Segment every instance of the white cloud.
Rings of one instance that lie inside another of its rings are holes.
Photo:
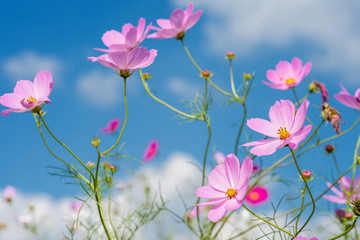
[[[2,66],[3,70],[9,77],[15,81],[22,79],[33,80],[35,76],[39,71],[44,70],[49,70],[52,74],[56,83],[60,72],[63,68],[63,64],[58,58],[54,56],[50,56],[40,55],[33,51],[24,51],[24,52],[6,59],[2,62]]]
[[[314,67],[323,71],[332,73],[336,72],[341,74],[343,81],[358,83],[358,64],[360,60],[360,31],[358,24],[360,17],[357,10],[360,6],[359,1],[349,1],[345,2],[322,0],[317,1],[305,0],[288,1],[284,0],[259,0],[255,1],[239,0],[218,1],[214,0],[200,0],[195,3],[195,9],[203,9],[208,18],[203,19],[202,23],[205,27],[207,36],[203,36],[208,48],[222,55],[228,51],[234,51],[239,55],[248,57],[255,53],[266,50],[293,51],[297,54],[301,52],[294,50],[298,47],[306,47],[305,54],[309,55],[308,59],[312,61]],[[183,8],[188,4],[188,0],[172,0]]]
[[[190,81],[180,77],[173,77],[166,81],[168,90],[177,95],[183,98],[189,99],[190,98],[194,98],[194,97],[198,91],[202,89],[202,85],[198,82]],[[198,80],[200,79],[195,79]]]

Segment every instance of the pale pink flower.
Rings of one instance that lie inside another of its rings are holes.
[[[152,140],[148,145],[144,152],[143,156],[143,160],[144,162],[148,162],[154,158],[157,154],[159,150],[159,142],[156,140]]]
[[[148,38],[154,38],[158,39],[173,38],[182,39],[185,35],[186,31],[196,24],[202,14],[202,10],[198,10],[197,12],[193,13],[193,5],[194,4],[190,3],[185,11],[180,9],[174,10],[170,16],[170,19],[157,19],[157,23],[161,28],[152,26],[151,25],[151,29],[158,31],[149,35],[148,34]]]
[[[294,240],[318,240],[318,238],[314,237],[309,239],[309,238],[299,236],[293,239]]]
[[[5,187],[4,192],[4,200],[8,202],[11,202],[14,197],[16,194],[16,188],[10,185],[9,185]]]
[[[340,86],[342,90],[339,94],[336,94],[334,95],[335,99],[336,99],[343,104],[349,107],[354,108],[358,110],[360,110],[360,88],[356,90],[355,94],[353,97],[341,84]]]
[[[260,205],[268,200],[268,195],[269,197],[268,190],[264,187],[260,186],[251,190],[246,196],[245,200],[251,205],[255,206]]]
[[[120,71],[130,71],[135,70],[146,67],[152,64],[154,60],[157,55],[157,50],[153,49],[149,51],[143,47],[137,47],[129,52],[123,52],[119,51],[115,52],[109,52],[108,54],[104,54],[98,57],[89,57],[88,60],[96,61],[110,68]]]
[[[292,149],[296,149],[301,141],[305,139],[305,138],[311,130],[312,126],[310,125],[303,126],[306,116],[307,109],[309,105],[309,101],[304,100],[299,109],[295,112],[294,104],[289,100],[279,100],[270,109],[269,114],[270,122],[266,120],[257,118],[252,118],[247,120],[248,127],[255,131],[259,132],[272,138],[252,142],[241,145],[244,146],[255,146],[249,151],[253,154],[259,156],[272,154],[278,149],[287,145]]]
[[[5,116],[12,112],[22,112],[31,111],[35,109],[39,109],[44,103],[51,103],[50,99],[48,98],[52,90],[53,86],[52,74],[48,71],[40,71],[35,77],[34,81],[32,82],[28,80],[19,80],[16,85],[14,89],[14,93],[9,93],[5,94],[0,97],[0,104],[11,109],[6,109],[1,112],[2,116]]]
[[[73,201],[70,204],[71,209],[74,213],[78,213],[84,203],[84,202],[77,199]]]
[[[237,157],[233,154],[229,154],[225,159],[223,164],[218,164],[208,177],[209,185],[203,186],[197,189],[196,192],[197,196],[201,198],[211,198],[212,200],[200,203],[194,206],[216,205],[208,212],[208,217],[210,221],[215,222],[219,221],[226,213],[227,211],[231,211],[240,208],[248,188],[248,182],[253,169],[253,161],[248,157],[245,158],[241,166]]]
[[[115,132],[118,128],[120,123],[120,119],[116,118],[115,118],[111,120],[110,120],[107,125],[108,126],[102,127],[101,128],[101,133],[106,134],[111,134]]]
[[[150,29],[151,23],[145,28],[146,22],[144,18],[140,18],[138,22],[138,26],[136,27],[129,23],[126,24],[122,27],[122,31],[120,32],[113,30],[108,31],[103,34],[102,39],[103,43],[109,48],[107,49],[94,48],[97,50],[105,52],[118,51],[128,51],[136,47],[144,40]]]
[[[346,204],[347,202],[347,196],[346,192],[350,193],[352,195],[356,194],[359,190],[360,185],[360,176],[359,176],[354,180],[352,189],[350,189],[351,184],[351,180],[348,176],[344,176],[339,180],[338,184],[340,188],[340,190],[335,187],[330,186],[333,185],[329,182],[326,182],[327,187],[331,187],[330,190],[334,193],[336,194],[336,196],[332,195],[324,195],[323,198],[329,201],[340,204]]]
[[[293,58],[291,63],[284,61],[280,61],[276,66],[276,70],[267,70],[267,79],[271,82],[261,81],[265,84],[271,87],[271,88],[285,90],[297,86],[302,80],[311,70],[311,62],[307,62],[303,67],[302,62],[298,57]]]
[[[224,164],[225,155],[220,151],[216,151],[213,156],[213,157],[218,164]]]

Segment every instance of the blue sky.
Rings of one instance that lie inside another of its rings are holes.
[[[95,161],[96,153],[90,144],[91,137],[113,117],[124,119],[122,80],[110,70],[99,64],[87,61],[87,57],[99,55],[93,48],[104,47],[100,38],[104,32],[112,29],[121,30],[122,25],[129,22],[135,25],[141,16],[154,24],[157,18],[168,18],[173,9],[186,7],[189,1],[177,0],[168,1],[111,1],[106,3],[83,1],[67,1],[59,3],[46,1],[15,1],[4,3],[0,11],[0,25],[3,32],[0,55],[0,94],[12,92],[17,80],[22,79],[32,80],[39,70],[50,70],[55,80],[55,86],[50,98],[53,103],[45,106],[47,123],[56,135],[85,161]],[[213,81],[226,90],[230,90],[228,63],[224,58],[227,51],[234,51],[237,57],[234,61],[234,73],[237,82],[241,82],[242,72],[255,72],[255,88],[251,91],[247,101],[249,111],[248,117],[259,117],[267,119],[268,109],[279,99],[294,99],[292,92],[271,89],[261,83],[265,78],[266,70],[274,68],[279,60],[290,60],[297,55],[304,62],[311,61],[313,65],[311,72],[296,89],[299,96],[306,95],[308,82],[315,79],[326,84],[331,96],[340,91],[340,82],[352,93],[359,87],[360,31],[357,25],[360,19],[355,10],[360,6],[357,1],[348,1],[346,5],[335,1],[296,1],[291,3],[281,0],[270,3],[266,1],[231,1],[202,0],[194,2],[194,9],[203,9],[204,13],[197,24],[186,34],[185,41],[200,66],[215,73]],[[75,195],[79,192],[78,186],[63,184],[69,181],[49,174],[49,166],[62,166],[45,149],[31,114],[11,114],[0,119],[1,149],[0,189],[10,184],[25,192],[45,192],[55,197]],[[128,81],[129,118],[124,137],[125,153],[133,157],[140,158],[148,142],[154,138],[160,141],[160,155],[150,165],[161,166],[173,152],[183,152],[192,156],[200,163],[206,142],[207,130],[202,121],[184,125],[174,118],[175,114],[146,95],[136,71]],[[179,108],[183,109],[180,99],[191,99],[194,94],[203,87],[203,82],[185,54],[180,42],[172,39],[163,40],[147,39],[141,44],[150,49],[158,49],[158,55],[152,65],[144,70],[154,76],[149,82],[160,98]],[[226,154],[233,152],[236,133],[242,117],[242,107],[235,105],[227,106],[222,103],[226,98],[211,88],[216,101],[210,111],[213,134],[210,153],[215,146]],[[301,165],[316,172],[318,185],[322,189],[326,188],[323,177],[331,177],[334,167],[330,158],[323,153],[323,148],[302,157]],[[352,133],[345,136],[336,143],[338,160],[343,170],[350,166],[359,129],[358,125]],[[360,114],[347,108],[331,98],[329,103],[341,112],[344,122],[341,127],[346,130]],[[311,104],[308,116],[316,123],[321,121],[319,115],[320,97],[317,93],[309,98]],[[130,173],[143,166],[130,160],[113,161],[125,172]],[[288,166],[282,173],[285,178],[296,181],[297,175],[294,166]],[[105,149],[116,140],[115,136],[101,136],[101,149]],[[262,162],[267,166],[287,152],[282,150],[275,155],[262,158]],[[50,143],[57,152],[72,161],[71,157],[46,135]],[[326,137],[335,134],[328,123],[321,133]],[[255,134],[254,139],[262,138],[261,134]]]

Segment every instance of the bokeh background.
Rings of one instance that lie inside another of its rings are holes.
[[[90,143],[92,137],[113,117],[124,118],[123,82],[113,71],[99,64],[87,61],[87,57],[100,55],[93,48],[104,48],[101,37],[104,32],[112,29],[120,31],[125,22],[136,25],[140,16],[156,25],[156,18],[168,18],[174,8],[185,9],[189,1],[185,0],[131,1],[40,1],[8,1],[3,3],[0,12],[0,28],[2,32],[0,40],[0,94],[12,92],[17,80],[22,79],[32,80],[39,70],[51,70],[55,81],[54,89],[50,97],[52,103],[45,106],[47,123],[54,133],[86,162],[96,160],[96,152]],[[300,98],[307,93],[309,83],[314,80],[325,83],[330,95],[330,104],[340,111],[344,122],[341,126],[344,130],[352,125],[359,113],[342,105],[333,98],[334,94],[340,92],[340,83],[352,94],[359,87],[360,51],[359,2],[354,0],[344,2],[334,1],[295,1],[195,0],[194,10],[203,9],[203,14],[197,24],[186,34],[185,43],[200,66],[214,73],[213,81],[230,92],[228,60],[224,59],[227,51],[235,51],[234,72],[236,84],[242,84],[242,73],[255,73],[254,87],[247,98],[248,116],[268,119],[268,109],[279,99],[295,100],[292,92],[271,89],[260,82],[266,79],[266,70],[275,68],[279,60],[291,61],[293,57],[312,62],[312,71],[295,90]],[[165,166],[174,155],[186,162],[201,164],[207,138],[207,129],[203,122],[183,123],[175,118],[176,114],[153,100],[146,94],[137,71],[128,80],[129,116],[123,139],[122,154],[140,159],[149,141],[156,139],[160,142],[160,152],[156,158],[145,166],[130,159],[110,160],[119,167],[118,179],[127,180],[136,172],[146,168],[161,169],[160,174],[166,174]],[[37,129],[31,113],[15,114],[0,118],[0,148],[1,152],[0,189],[12,184],[25,196],[45,196],[52,201],[82,195],[79,185],[68,184],[71,180],[52,175],[61,164],[48,153]],[[154,48],[158,50],[158,55],[152,65],[144,70],[154,76],[149,81],[157,96],[178,108],[186,110],[180,100],[192,100],[198,91],[202,91],[204,83],[186,55],[179,41],[172,39],[161,40],[147,39],[141,44],[149,49]],[[228,99],[211,87],[214,102],[209,112],[213,133],[209,156],[208,173],[214,163],[211,155],[216,149],[228,154],[234,152],[236,136],[243,113],[241,105],[226,105]],[[316,173],[313,185],[314,191],[326,190],[325,180],[333,180],[337,177],[332,160],[321,147],[301,157],[300,166]],[[336,147],[336,153],[341,170],[345,170],[352,164],[355,144],[359,133],[359,125],[352,132],[332,142]],[[295,167],[291,165],[277,172],[279,177],[287,182],[294,182],[295,188],[290,188],[281,183],[270,185],[272,201],[278,202],[279,198],[287,194],[296,196],[296,186],[301,186]],[[316,125],[321,121],[320,112],[321,103],[319,93],[309,96],[310,106],[308,116]],[[256,159],[257,163],[267,166],[289,152],[281,150],[274,155]],[[53,149],[72,163],[73,159],[46,135]],[[104,150],[116,140],[116,136],[102,136],[100,149]],[[324,138],[335,134],[330,123],[319,132]],[[177,184],[185,184],[185,174],[167,181]],[[246,126],[240,143],[245,143],[251,132]],[[323,210],[333,209],[333,205],[322,200]],[[240,161],[245,157],[245,149],[239,149]],[[259,139],[264,137],[256,133],[252,139]]]

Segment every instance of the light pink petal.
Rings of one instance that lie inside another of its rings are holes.
[[[344,193],[339,190],[335,187],[333,187],[335,186],[331,187],[332,184],[330,182],[326,182],[327,187],[331,189],[330,190],[334,193],[340,198],[345,199],[346,197]]]
[[[231,188],[237,189],[238,183],[239,185],[240,175],[240,164],[238,159],[234,154],[231,154],[227,155],[224,161],[225,169],[228,180],[230,184]]]
[[[334,95],[335,99],[336,99],[340,102],[346,106],[357,109],[360,109],[360,102],[357,101],[356,98],[347,93],[339,93],[341,94],[336,94]]]
[[[208,206],[212,205],[221,204],[227,201],[228,199],[227,195],[226,197],[213,199],[205,202],[200,203],[196,205],[193,206]]]
[[[312,126],[311,125],[307,125],[294,134],[288,139],[288,143],[291,149],[296,149],[301,141],[303,141],[310,132],[312,128]]]
[[[111,45],[121,44],[121,45],[125,44],[125,37],[119,32],[115,30],[111,30],[106,32],[105,32],[102,37],[102,40],[104,44],[105,45],[110,48],[111,48]]]
[[[267,79],[271,82],[277,84],[281,83],[282,84],[285,82],[283,81],[279,81],[279,77],[276,71],[272,70],[268,70],[266,73]]]
[[[198,10],[198,11],[191,15],[186,21],[184,25],[184,29],[185,31],[189,29],[195,25],[199,19],[202,14],[202,10]]]
[[[170,17],[170,21],[173,27],[178,30],[182,30],[182,27],[184,23],[184,19],[185,15],[184,11],[179,9],[177,9],[173,11]]]
[[[209,185],[205,186],[203,186],[197,189],[196,192],[195,192],[198,197],[203,198],[223,198],[227,197],[226,193],[221,191],[219,191],[215,189]]]
[[[3,116],[6,116],[12,112],[24,112],[28,110],[24,108],[22,109],[6,109],[1,112],[2,117]]]
[[[335,196],[328,195],[324,195],[323,198],[329,201],[340,204],[346,204],[347,202],[348,201],[344,198],[340,198]]]
[[[241,166],[239,183],[238,184],[235,188],[236,189],[241,189],[245,187],[245,185],[247,189],[247,185],[249,181],[251,175],[253,171],[253,161],[250,157],[246,156]]]
[[[224,161],[225,157],[223,153],[219,151],[217,151],[213,154],[215,155],[213,156],[215,160],[218,164],[224,164]]]
[[[193,11],[193,4],[191,1],[188,5],[186,10],[185,11],[185,16],[188,17],[192,15]]]
[[[307,62],[302,69],[301,75],[300,77],[301,79],[308,75],[309,71],[310,72],[312,64],[310,63],[312,62]]]
[[[110,59],[109,63],[116,66],[115,70],[116,69],[121,70],[127,70],[129,69],[128,64],[128,53],[126,52],[110,52],[108,55],[109,59]],[[98,61],[101,63],[99,59]]]
[[[236,198],[239,202],[242,202],[245,197],[246,194],[248,189],[248,182],[246,182],[240,187],[242,188],[237,189],[237,193]]]
[[[340,177],[342,178],[340,179],[338,184],[339,184],[340,189],[348,191],[350,190],[351,182],[351,178],[347,176],[342,176],[344,177]],[[354,184],[353,186],[355,186]]]
[[[306,118],[307,111],[309,104],[309,102],[306,98],[301,105],[296,113],[293,126],[292,127],[290,130],[290,133],[295,133],[301,129],[303,125]]]
[[[129,59],[128,68],[133,70],[141,68],[143,62],[144,62],[149,58],[150,54],[150,52],[145,48],[141,46],[142,47],[137,47],[132,50],[129,54]]]
[[[270,87],[274,89],[286,90],[290,88],[289,87],[287,84],[274,84],[267,82],[263,80],[262,79],[262,83],[269,86]]]
[[[126,23],[128,24],[124,24],[122,28],[122,31],[121,32],[123,36],[126,36],[128,33],[130,29],[134,28],[134,26],[130,23]]]
[[[281,78],[285,81],[289,78],[295,77],[294,76],[293,70],[290,63],[286,61],[280,61],[276,66],[276,71],[280,78]]]
[[[232,211],[237,209],[241,207],[242,203],[242,201],[239,201],[235,198],[231,198],[233,199],[229,199],[225,204],[225,209],[228,211]]]
[[[251,153],[258,156],[270,155],[274,153],[277,149],[283,147],[284,145],[284,140],[276,139],[266,139],[264,142],[264,144],[258,145],[254,147],[250,150],[250,154]]]
[[[126,35],[126,41],[125,39],[126,44],[130,49],[136,46],[137,45],[138,31],[136,27],[132,27],[134,28],[129,29],[128,33]]]
[[[222,203],[215,206],[209,211],[208,215],[208,219],[213,222],[216,222],[220,220],[226,213],[227,212],[225,208],[225,202]]]
[[[247,120],[247,126],[253,130],[257,132],[259,132],[267,136],[278,138],[279,136],[279,134],[277,134],[278,130],[278,128],[277,128],[270,122],[269,121],[258,118],[252,118]]]
[[[34,94],[35,96],[38,100],[43,97],[49,97],[50,94],[52,89],[52,76],[50,72],[51,71],[40,71],[35,77],[33,86],[34,90]]]
[[[144,18],[140,18],[138,22],[137,30],[138,32],[138,37],[142,36],[143,33],[145,28],[146,22]]]
[[[301,73],[302,69],[302,62],[299,58],[295,57],[294,59],[293,57],[291,64],[293,71],[294,75],[297,76]]]
[[[138,68],[144,68],[150,65],[154,62],[154,60],[157,55],[157,50],[153,49],[151,49],[149,53],[149,54],[148,58],[143,61],[143,62],[138,65]]]
[[[31,96],[35,97],[33,86],[33,82],[32,82],[28,80],[18,80],[14,89],[14,93],[18,95],[22,98],[26,98]]]
[[[0,104],[6,107],[17,109],[21,109],[23,108],[20,102],[23,98],[20,96],[14,93],[9,93],[2,95],[0,98]]]
[[[220,191],[225,192],[231,187],[229,182],[227,178],[225,167],[222,163],[221,165],[217,165],[213,171],[212,171],[208,177],[208,181],[211,186],[216,189]]]
[[[360,99],[360,88],[358,89],[357,89],[354,96],[356,96],[354,97]]]
[[[172,28],[172,26],[170,20],[166,19],[157,19],[157,23],[160,27],[164,29],[168,29]],[[162,30],[160,29],[155,29],[158,30]]]
[[[294,120],[295,114],[295,108],[293,104],[290,100],[282,100],[278,101],[270,108],[269,115],[271,122],[275,128],[279,129],[280,127],[285,128],[289,131],[291,130]]]

